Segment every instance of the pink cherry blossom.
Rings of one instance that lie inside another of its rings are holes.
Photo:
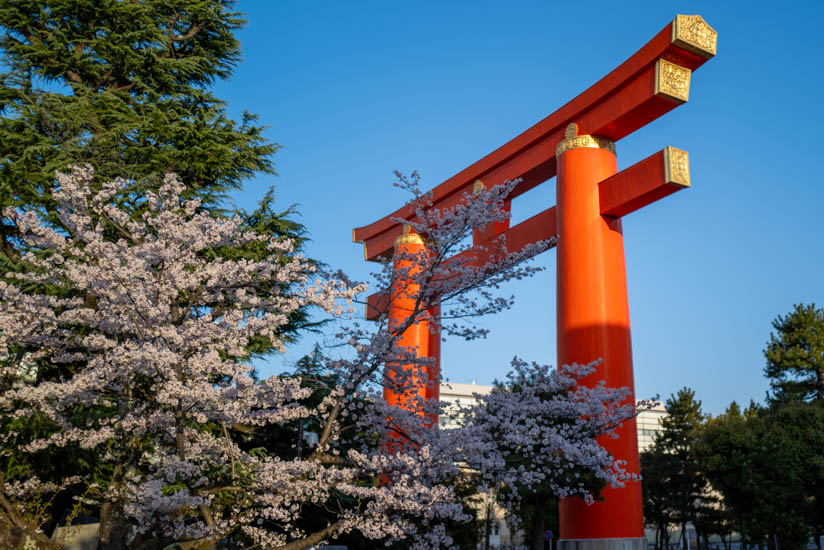
[[[59,484],[33,479],[5,484],[0,491],[24,511],[28,494],[53,494],[69,484],[84,484],[89,500],[111,506],[127,521],[131,547],[146,547],[147,542],[216,541],[232,533],[242,534],[263,548],[295,549],[313,547],[354,530],[380,544],[406,539],[410,548],[447,548],[451,543],[445,522],[469,520],[453,487],[458,476],[473,471],[482,492],[508,484],[548,484],[558,496],[593,497],[571,474],[582,467],[608,484],[619,485],[633,478],[594,441],[634,413],[625,404],[627,390],[577,386],[576,381],[593,367],[572,365],[557,371],[515,359],[508,382],[463,412],[464,426],[444,431],[421,420],[442,412],[442,404],[418,399],[418,385],[440,383],[419,374],[430,360],[398,345],[401,333],[423,319],[444,333],[474,340],[486,332],[465,321],[510,307],[513,301],[496,293],[501,284],[539,271],[523,261],[553,244],[543,241],[511,254],[502,239],[483,254],[492,260],[482,267],[473,260],[455,261],[473,230],[507,217],[502,204],[513,183],[465,196],[452,209],[434,210],[427,195],[417,192],[417,177],[400,178],[400,186],[413,191],[417,218],[409,225],[431,242],[428,252],[410,255],[416,269],[396,269],[387,261],[375,278],[377,288],[388,294],[419,286],[415,311],[402,323],[391,323],[385,310],[370,327],[352,318],[352,304],[367,288],[339,274],[322,273],[296,252],[294,242],[248,231],[240,219],[210,215],[197,202],[181,199],[185,186],[171,174],[157,193],[146,193],[140,217],[120,207],[128,182],[114,181],[92,190],[92,169],[75,167],[70,174],[58,174],[57,212],[65,231],[53,228],[35,213],[8,209],[4,214],[23,230],[29,269],[0,281],[0,353],[8,349],[0,379],[15,379],[21,364],[20,349],[31,357],[71,367],[65,379],[12,385],[0,392],[0,416],[23,418],[39,413],[55,422],[53,434],[26,441],[11,432],[2,443],[32,454],[69,445],[95,450],[114,467],[111,481],[99,486],[73,475]],[[335,344],[319,360],[338,382],[317,407],[305,405],[312,392],[296,377],[253,378],[247,347],[253,338],[265,337],[276,351],[286,349],[280,334],[293,312],[313,306],[336,320]],[[317,446],[302,456],[244,451],[239,435],[299,420],[314,420],[320,427]],[[267,252],[261,260],[229,259],[209,252],[253,242],[263,243]],[[318,531],[306,532],[299,526],[315,505],[333,510],[334,520]],[[406,409],[388,406],[380,396],[384,385],[408,396]],[[69,411],[90,406],[101,412],[79,423]],[[342,496],[357,506],[335,507]],[[390,431],[397,446],[381,444]],[[439,317],[429,307],[440,303]],[[46,282],[54,291],[39,292]]]

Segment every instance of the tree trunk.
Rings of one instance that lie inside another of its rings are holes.
[[[485,510],[484,533],[484,550],[490,550],[491,523],[492,505],[490,501],[491,497],[492,498],[491,493],[487,496],[486,508]]]
[[[544,538],[545,525],[544,508],[541,501],[536,496],[536,501],[534,505],[534,521],[532,543],[532,550],[544,550]]]
[[[105,502],[101,508],[99,534],[98,550],[127,550],[127,546],[126,542],[129,532],[129,525],[122,514],[122,507],[113,502]]]
[[[31,549],[38,550],[57,550],[63,546],[53,542],[42,533],[38,533],[33,527],[25,529],[9,522],[7,517],[0,515],[0,548],[6,549],[23,550]]]
[[[123,509],[124,505],[120,495],[120,489],[123,477],[123,473],[126,468],[123,464],[128,464],[128,457],[124,451],[113,471],[109,487],[115,489],[115,498],[102,504],[100,513],[98,550],[123,550],[127,549],[126,542],[129,530],[129,524],[125,517]],[[124,448],[128,448],[128,442],[124,442]],[[121,410],[123,405],[121,399]]]

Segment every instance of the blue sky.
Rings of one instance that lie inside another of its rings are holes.
[[[718,55],[693,74],[689,102],[618,143],[619,170],[669,145],[689,151],[692,187],[625,217],[624,226],[637,396],[668,395],[686,385],[694,388],[706,412],[719,413],[732,401],[763,401],[767,386],[762,352],[774,318],[799,302],[824,304],[822,142],[822,44],[819,31],[824,9],[819,2],[506,2],[336,2],[240,0],[236,8],[247,14],[249,25],[240,33],[244,58],[229,81],[216,84],[215,95],[228,101],[234,117],[245,109],[259,115],[269,138],[285,146],[275,157],[279,175],[251,180],[235,200],[250,209],[270,185],[276,186],[279,205],[297,204],[312,238],[307,253],[364,280],[374,266],[363,261],[362,246],[351,242],[351,230],[389,214],[408,197],[392,186],[392,169],[421,172],[425,189],[433,187],[542,119],[616,67],[650,39],[677,14],[700,14],[719,32]],[[443,374],[452,381],[487,383],[506,374],[512,356],[555,364],[555,254],[551,250],[536,260],[547,271],[507,288],[518,300],[514,309],[483,324],[493,332],[485,342],[446,342],[443,349]],[[514,223],[555,204],[554,182],[547,182],[512,203]],[[308,336],[285,355],[261,366],[262,375],[282,372],[315,342]]]

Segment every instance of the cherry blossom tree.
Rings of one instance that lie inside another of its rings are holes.
[[[68,486],[80,487],[80,505],[97,507],[101,519],[100,549],[208,548],[229,535],[259,548],[294,550],[313,547],[351,532],[386,544],[405,539],[410,548],[448,548],[447,522],[468,520],[454,488],[455,480],[466,471],[476,472],[480,491],[511,484],[547,484],[559,495],[592,499],[592,488],[574,477],[581,469],[605,483],[620,484],[632,478],[592,438],[611,431],[630,414],[626,390],[577,386],[576,381],[593,367],[570,366],[559,371],[515,360],[511,383],[466,412],[467,423],[462,429],[441,431],[423,419],[441,412],[441,404],[420,398],[420,385],[439,383],[420,375],[430,360],[399,344],[400,336],[415,323],[426,322],[445,333],[471,339],[485,334],[462,320],[508,308],[512,301],[494,292],[502,283],[537,271],[522,262],[552,243],[540,243],[511,254],[502,240],[489,249],[455,258],[471,231],[505,218],[503,202],[513,183],[468,195],[450,209],[434,210],[428,195],[417,192],[417,176],[400,179],[400,185],[413,191],[417,217],[409,228],[428,239],[427,253],[412,254],[415,268],[397,269],[388,261],[375,280],[390,299],[415,287],[415,307],[401,323],[384,311],[375,325],[367,327],[350,319],[351,304],[365,288],[340,274],[323,274],[295,253],[293,243],[247,230],[239,219],[209,215],[196,201],[182,200],[183,184],[170,175],[157,195],[147,192],[142,216],[129,215],[114,198],[129,191],[124,181],[114,181],[93,193],[91,168],[75,168],[71,174],[58,174],[59,190],[54,194],[63,230],[54,230],[34,212],[5,211],[25,235],[28,270],[0,281],[0,350],[7,350],[0,379],[18,378],[23,357],[62,365],[69,375],[59,380],[1,386],[0,414],[5,422],[40,422],[49,427],[34,437],[22,430],[8,430],[1,445],[38,456],[60,447],[96,454],[96,472],[67,472],[58,480],[8,479],[0,487],[0,525],[44,547],[35,507]],[[254,378],[249,361],[254,342],[266,341],[266,348],[284,349],[279,330],[288,323],[290,314],[310,305],[340,320],[335,347],[322,358],[329,386],[319,403],[310,401],[312,390],[297,377]],[[319,438],[310,452],[274,453],[252,444],[255,433],[309,420],[318,426]],[[261,259],[232,258],[220,251],[250,245],[266,249]],[[380,393],[386,385],[407,397],[402,408],[385,404]],[[324,526],[312,520],[320,509],[329,519]]]

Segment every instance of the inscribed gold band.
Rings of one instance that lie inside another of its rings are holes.
[[[411,244],[426,245],[431,243],[422,237],[423,236],[413,233],[409,233],[397,237],[394,242],[394,247],[397,248],[402,245]]]
[[[556,158],[569,149],[584,148],[592,148],[605,149],[616,155],[616,150],[615,143],[611,140],[601,137],[589,135],[579,135],[566,139],[559,143],[556,149]]]

